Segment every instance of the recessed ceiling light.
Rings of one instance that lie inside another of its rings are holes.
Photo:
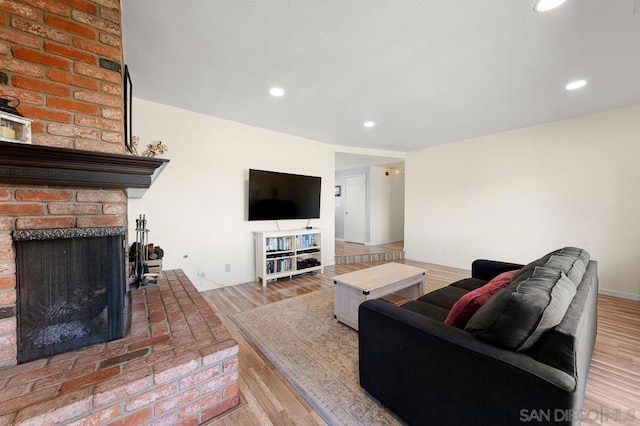
[[[575,90],[583,87],[586,86],[587,82],[586,80],[577,80],[572,82],[571,82],[566,85],[566,90]]]
[[[270,94],[275,97],[280,97],[284,95],[284,91],[282,88],[276,87],[272,87],[269,91]]]
[[[375,123],[372,121],[367,121],[363,123],[364,127],[371,128],[375,126]]]
[[[538,0],[535,6],[534,7],[534,11],[539,12],[544,12],[549,11],[558,7],[566,1],[567,0]]]

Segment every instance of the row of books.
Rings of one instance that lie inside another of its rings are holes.
[[[313,247],[317,245],[316,243],[315,234],[307,234],[309,235],[305,235],[297,236],[296,241],[296,248],[298,249],[302,248]]]
[[[293,249],[293,237],[272,237],[270,238],[266,238],[265,243],[267,251],[285,251]],[[299,249],[317,246],[315,234],[311,234],[307,235],[301,235],[296,237],[295,244],[295,248]]]
[[[293,262],[291,258],[283,258],[285,259],[269,260],[267,262],[267,273],[270,274],[286,271],[290,271],[293,266]]]
[[[284,251],[293,249],[292,244],[293,246],[293,239],[289,237],[285,238],[277,238],[267,238],[265,241],[267,251]]]

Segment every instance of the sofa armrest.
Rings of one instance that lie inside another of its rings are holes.
[[[376,300],[369,300],[359,306],[359,361],[360,383],[363,388],[410,424],[418,424],[427,419],[434,424],[517,424],[524,410],[541,409],[572,409],[575,402],[575,379],[564,372],[536,361],[526,354],[501,349],[476,339],[470,334],[417,313]]]
[[[483,259],[478,259],[472,262],[471,272],[472,278],[476,278],[489,281],[502,273],[513,270],[522,268],[525,265]]]

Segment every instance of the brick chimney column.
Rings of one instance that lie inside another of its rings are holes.
[[[32,144],[72,149],[124,154],[123,55],[121,25],[121,5],[119,0],[40,0],[36,1],[0,0],[0,97],[13,97],[20,100],[19,111],[27,118],[32,119]],[[16,363],[16,278],[15,251],[11,234],[14,229],[70,228],[126,226],[127,198],[124,190],[21,186],[7,185],[0,182],[0,367]]]

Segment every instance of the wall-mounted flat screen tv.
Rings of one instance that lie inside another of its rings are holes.
[[[320,217],[320,205],[321,177],[292,174],[250,169],[249,176],[248,221],[288,219],[308,219]]]

